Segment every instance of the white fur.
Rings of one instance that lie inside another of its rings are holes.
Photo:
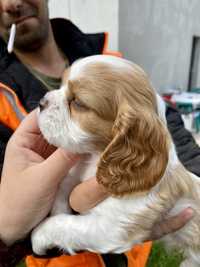
[[[93,151],[90,143],[93,137],[82,130],[78,124],[71,120],[64,98],[64,93],[67,88],[63,87],[60,90],[49,93],[46,96],[50,103],[47,109],[43,111],[39,115],[39,124],[42,132],[49,142],[55,145],[63,147],[73,152],[85,153],[90,152],[90,156],[88,156],[78,165],[74,167],[62,183],[52,211],[52,216],[40,224],[32,233],[32,243],[34,252],[38,254],[44,254],[47,249],[57,246],[62,249],[72,254],[80,250],[87,250],[102,253],[120,253],[131,249],[134,245],[142,242],[148,238],[151,230],[147,227],[145,231],[145,220],[150,221],[149,227],[154,226],[160,215],[153,208],[160,203],[163,208],[162,212],[166,212],[171,208],[170,214],[174,215],[186,207],[191,206],[197,211],[199,208],[197,203],[189,197],[180,199],[175,203],[171,203],[164,199],[160,199],[157,193],[160,185],[155,186],[148,194],[127,196],[122,198],[110,197],[105,200],[87,213],[77,216],[70,214],[70,208],[66,206],[67,199],[73,187],[82,180],[90,177],[95,176],[97,163],[100,156]],[[200,252],[187,247],[187,233],[194,231],[194,226],[191,221],[182,229],[173,234],[166,237],[169,242],[177,244],[181,243],[186,251],[187,260],[183,262],[181,266],[200,266]],[[95,56],[81,60],[74,64],[71,70],[70,79],[79,74],[86,64],[97,60],[101,60],[113,64],[119,64],[119,67],[124,67],[124,60],[120,61],[112,57],[108,57]],[[169,172],[173,172],[173,169],[179,164],[174,145],[172,145],[170,151],[170,159],[165,173],[163,177]],[[161,98],[157,95],[158,112],[161,119],[166,123],[165,112],[165,105]],[[136,227],[138,216],[144,216],[144,221],[144,225],[139,225],[136,231],[129,236],[127,229],[131,227]],[[197,190],[200,194],[200,181],[195,176],[191,174],[191,179],[196,187],[190,190]],[[151,218],[146,218],[145,216],[152,208]],[[200,235],[199,228],[195,226],[199,235],[199,243],[200,241]],[[141,226],[142,231],[138,230]]]
[[[97,61],[100,62],[106,63],[112,66],[112,65],[121,69],[127,69],[127,67],[131,67],[132,63],[125,59],[121,59],[120,62],[117,57],[115,57],[107,55],[108,56],[95,55],[96,56],[92,56],[81,59],[74,63],[70,73],[69,79],[73,79],[72,80],[79,76],[86,65]]]
[[[70,119],[69,110],[68,104],[67,104],[64,92],[67,90],[67,87],[61,87],[60,89],[46,94],[45,97],[49,102],[50,104],[47,109],[40,113],[38,118],[39,122],[39,126],[43,134],[50,144],[54,144],[55,146],[64,148],[73,152],[82,153],[86,153],[91,152],[90,142],[93,137],[83,131],[77,123]]]

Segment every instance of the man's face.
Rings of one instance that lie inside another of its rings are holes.
[[[42,45],[47,39],[49,30],[49,24],[48,11],[47,0],[0,0],[0,35],[7,43],[9,38],[11,25],[14,23],[16,24],[16,35],[15,40],[14,47],[22,51],[31,51],[36,49]]]

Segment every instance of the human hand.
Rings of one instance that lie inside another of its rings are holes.
[[[154,228],[153,226],[152,232],[149,238],[149,240],[155,240],[159,239],[164,236],[170,233],[174,232],[178,230],[187,224],[194,215],[194,212],[192,208],[188,207],[182,211],[177,215],[167,218],[162,221],[155,223]]]
[[[67,174],[71,167],[75,164],[79,157],[79,156],[51,146],[45,141],[40,132],[37,122],[37,111],[35,110],[28,115],[20,125],[11,138],[7,146],[2,174],[0,190],[0,237],[5,243],[10,244],[23,237],[44,218],[47,216],[51,208],[59,185],[61,181]]]
[[[109,196],[109,194],[103,186],[98,183],[95,177],[87,180],[77,185],[72,191],[70,195],[69,201],[71,208],[77,212],[82,213],[83,213],[89,210],[94,207],[99,203],[104,200]]]

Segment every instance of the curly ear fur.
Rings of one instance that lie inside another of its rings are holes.
[[[122,196],[122,195],[147,190],[154,186],[160,179],[165,171],[168,160],[168,132],[163,124],[154,110],[146,109],[140,106],[143,110],[133,108],[126,102],[120,106],[117,117],[113,127],[113,138],[112,140],[105,150],[100,160],[97,172],[97,179],[99,183],[106,187],[108,191],[115,195]]]

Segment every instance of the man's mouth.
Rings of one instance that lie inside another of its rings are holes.
[[[10,15],[9,17],[5,18],[5,25],[7,25],[7,28],[10,29],[12,25],[12,24],[16,24],[17,25],[22,23],[27,20],[32,18],[37,17],[37,10],[23,10],[17,15]]]
[[[22,23],[29,19],[33,18],[35,16],[23,16],[25,17],[21,17],[13,22],[13,23],[17,25]]]

